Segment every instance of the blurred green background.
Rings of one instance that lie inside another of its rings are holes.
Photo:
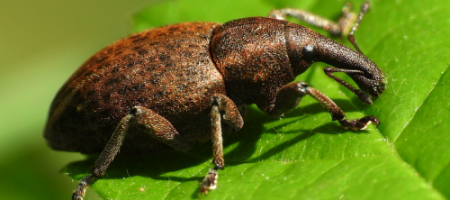
[[[32,1],[12,1],[0,0],[0,94],[4,97],[0,99],[0,171],[2,175],[0,182],[0,199],[68,199],[78,180],[72,180],[61,172],[62,168],[72,161],[82,160],[83,156],[77,153],[56,152],[48,148],[42,136],[49,106],[56,92],[68,77],[90,56],[110,43],[131,33],[132,28],[131,15],[139,10],[160,0],[133,0],[129,1],[105,0],[89,1],[85,0],[73,1],[56,1],[52,0]],[[385,31],[372,39],[372,43],[376,45],[371,52],[374,57],[386,62],[380,64],[392,78],[384,99],[379,99],[377,107],[384,107],[379,116],[385,120],[380,132],[387,138],[394,138],[405,132],[397,143],[392,143],[392,152],[401,154],[399,160],[407,170],[417,170],[417,176],[423,179],[423,186],[448,194],[445,185],[448,181],[447,147],[445,134],[437,132],[447,129],[443,121],[447,118],[448,102],[441,96],[449,95],[436,92],[423,105],[434,105],[422,108],[421,102],[429,96],[423,92],[428,88],[434,88],[433,83],[447,87],[447,79],[440,80],[440,68],[447,72],[448,48],[443,40],[448,36],[446,26],[449,21],[446,17],[447,9],[443,9],[444,1],[438,0],[421,8],[421,2],[410,1],[399,7],[392,2],[385,6],[378,0],[378,13],[387,13],[382,23],[373,24],[374,29]],[[231,10],[228,17],[233,18],[247,7],[230,8],[235,5],[228,4],[227,8],[219,8],[226,11]],[[85,199],[99,199],[90,188]],[[440,173],[436,182],[426,174]],[[443,110],[441,115],[425,115],[439,109]],[[171,17],[165,17],[155,20],[163,24]],[[360,44],[372,44],[370,40],[360,40]],[[365,36],[369,39],[379,32],[374,32]],[[424,66],[429,66],[434,70],[425,70]],[[170,8],[175,11],[168,13],[177,13],[176,7]],[[442,167],[442,171],[436,170],[437,166]],[[422,127],[421,121],[428,122]],[[181,11],[178,16],[185,17]],[[435,105],[439,105],[432,109],[426,110]],[[384,127],[395,127],[388,130]],[[371,107],[372,111],[379,108]],[[300,1],[306,4],[310,1]],[[396,12],[390,11],[394,7]],[[420,98],[415,98],[416,93]],[[399,102],[403,104],[394,105]]]
[[[114,41],[131,33],[131,15],[140,9],[155,2],[157,0],[130,0],[126,1],[112,0],[102,0],[90,1],[86,0],[68,1],[46,0],[22,0],[14,1],[0,0],[0,110],[0,171],[2,175],[0,183],[0,199],[68,199],[76,185],[77,181],[70,182],[68,177],[61,173],[61,169],[71,161],[80,160],[83,156],[77,153],[54,152],[47,147],[42,135],[47,115],[48,108],[56,92],[68,77],[91,55],[103,47]],[[96,199],[94,192],[88,192],[86,199]]]

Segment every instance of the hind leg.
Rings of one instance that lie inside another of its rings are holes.
[[[131,121],[144,126],[147,134],[148,134],[153,138],[168,145],[177,150],[184,151],[188,150],[190,148],[190,144],[184,140],[181,136],[175,129],[170,122],[163,117],[149,109],[139,106],[135,106],[129,114],[122,118],[104,149],[97,160],[91,174],[81,179],[79,184],[73,193],[72,198],[74,200],[82,200],[85,193],[86,188],[90,186],[95,180],[103,176],[106,170],[117,154],[124,140]]]

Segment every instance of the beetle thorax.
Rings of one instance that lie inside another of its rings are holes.
[[[253,23],[241,24],[240,20],[233,21],[220,26],[215,29],[211,46],[213,58],[217,68],[222,74],[225,81],[227,93],[232,99],[247,104],[256,103],[261,107],[271,103],[274,101],[276,93],[281,86],[291,81],[295,78],[292,72],[286,48],[285,29],[285,22],[277,20],[269,20],[261,21],[260,18],[252,18]]]

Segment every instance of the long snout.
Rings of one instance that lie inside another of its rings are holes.
[[[315,43],[316,53],[316,57],[317,61],[326,63],[336,68],[354,70],[358,71],[358,73],[346,72],[352,78],[362,91],[366,92],[372,96],[379,96],[385,89],[385,80],[382,72],[380,68],[372,61],[364,55],[348,47],[338,43],[330,39],[325,37],[325,41]]]

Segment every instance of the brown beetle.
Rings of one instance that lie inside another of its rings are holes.
[[[318,61],[327,63],[337,68],[325,67],[325,73],[355,93],[363,102],[371,104],[370,96],[378,96],[385,90],[385,80],[381,70],[359,50],[353,39],[353,34],[367,9],[370,3],[364,2],[359,17],[352,27],[355,17],[347,8],[338,24],[299,10],[285,9],[272,11],[269,18],[258,17],[239,19],[224,24],[203,22],[189,22],[157,28],[135,34],[121,40],[100,51],[83,64],[62,87],[53,101],[44,135],[48,143],[53,149],[91,154],[101,153],[95,164],[92,174],[83,178],[73,194],[72,199],[82,199],[86,187],[102,176],[118,152],[122,155],[132,155],[156,153],[170,148],[186,152],[196,143],[212,140],[213,145],[214,165],[201,184],[201,192],[216,188],[217,169],[223,169],[222,135],[239,130],[243,125],[241,106],[254,103],[263,111],[272,116],[280,116],[297,106],[303,96],[310,95],[321,103],[344,128],[361,130],[371,123],[379,124],[378,118],[371,116],[350,120],[346,118],[342,110],[330,99],[304,82],[293,82],[296,76],[304,72],[313,63]],[[309,29],[283,20],[286,14],[307,21],[308,17],[314,16],[314,21],[308,22],[339,35],[348,35],[357,52]],[[344,72],[354,80],[361,90],[355,88],[332,74],[334,72]]]

